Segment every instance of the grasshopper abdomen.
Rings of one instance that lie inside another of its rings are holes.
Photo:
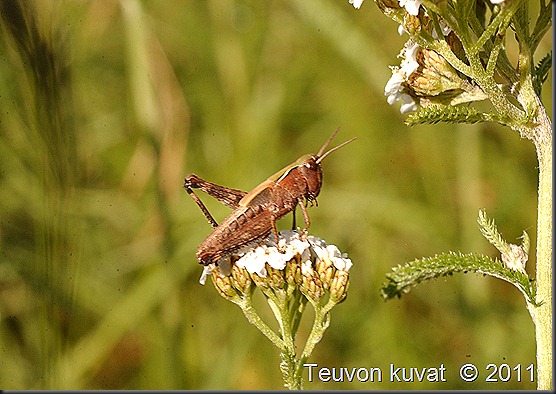
[[[216,262],[221,258],[228,256],[237,250],[252,243],[255,243],[267,237],[273,230],[275,226],[275,222],[293,210],[294,204],[291,197],[281,198],[277,194],[282,194],[279,192],[268,195],[267,191],[277,192],[269,188],[260,193],[263,195],[267,195],[265,199],[257,198],[249,202],[247,206],[236,209],[219,225],[214,230],[201,244],[197,251],[197,258],[199,262],[205,265]]]

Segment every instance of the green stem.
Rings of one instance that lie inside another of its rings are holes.
[[[298,390],[302,389],[302,380],[300,375],[296,373],[299,362],[296,357],[295,348],[295,334],[296,330],[293,329],[292,321],[299,320],[301,316],[295,317],[299,314],[297,309],[292,317],[290,313],[290,305],[288,301],[288,297],[283,289],[274,290],[270,288],[265,289],[261,288],[267,298],[268,303],[279,325],[282,347],[279,347],[281,352],[281,362],[280,367],[283,377],[285,387],[291,390]]]
[[[253,308],[250,296],[246,296],[238,302],[236,302],[241,308],[248,321],[260,330],[275,346],[281,350],[285,349],[284,341],[271,329],[262,320]]]
[[[538,117],[539,123],[533,133],[533,139],[537,152],[539,164],[538,216],[537,231],[536,271],[537,291],[537,299],[542,305],[530,308],[533,320],[535,324],[537,351],[537,389],[542,390],[552,390],[552,275],[552,130],[550,121],[541,104]]]
[[[302,376],[298,371],[300,363],[296,358],[295,353],[291,353],[288,349],[281,351],[281,355],[282,361],[280,367],[282,371],[285,387],[290,390],[299,390],[303,389],[303,385]]]
[[[517,98],[527,113],[530,127],[519,129],[522,136],[532,140],[536,149],[539,165],[538,213],[537,226],[536,276],[537,286],[537,299],[541,306],[529,308],[535,327],[537,351],[537,388],[543,390],[552,390],[553,386],[552,379],[552,343],[552,238],[552,127],[551,122],[539,97],[535,94],[532,82],[531,73],[533,66],[531,49],[526,43],[525,33],[516,28],[516,33],[520,39],[519,71],[521,75],[521,87]]]
[[[322,299],[317,302],[310,301],[315,311],[315,316],[312,328],[299,362],[296,373],[301,377],[302,373],[303,365],[309,358],[315,346],[319,343],[330,323],[330,310],[337,304],[333,301],[329,300],[326,305],[322,306]]]
[[[301,316],[298,310],[294,310],[292,315],[290,303],[284,293],[284,297],[268,298],[269,303],[279,324],[284,344],[284,348],[281,352],[281,357],[282,361],[280,367],[283,377],[285,387],[291,390],[301,390],[303,387],[301,376],[296,373],[299,362],[297,359],[295,351],[295,342],[296,330],[294,326],[296,320],[300,320]],[[296,303],[294,298],[293,302]]]
[[[294,336],[296,335],[301,321],[302,316],[306,306],[307,300],[298,289],[294,295],[293,294],[293,299],[289,307],[289,312],[291,316],[292,332]]]

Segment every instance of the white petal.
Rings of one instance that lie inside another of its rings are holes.
[[[301,254],[300,261],[302,263],[304,263],[310,259],[311,254],[311,250],[308,248]]]
[[[307,261],[301,264],[301,271],[303,275],[309,275],[313,273],[314,271],[312,267],[312,263],[311,260],[307,260]]]
[[[332,261],[336,269],[348,272],[352,266],[353,264],[350,258],[332,258]]]
[[[400,109],[400,113],[404,114],[405,113],[414,111],[418,109],[418,105],[414,102],[409,102],[411,103],[405,103],[401,105]]]
[[[211,274],[212,271],[210,267],[207,265],[208,266],[204,266],[199,282],[201,285],[205,285],[207,277]]]
[[[393,69],[393,74],[386,84],[384,93],[387,97],[388,96],[394,95],[400,92],[403,88],[401,84],[405,81],[404,76],[400,73],[398,69],[394,70]]]
[[[361,7],[363,0],[349,0],[349,3],[353,5],[355,7],[353,8],[359,9]]]
[[[404,59],[401,64],[400,73],[407,79],[419,66],[417,59],[417,52],[419,48],[419,45],[408,40],[404,49],[403,55]]]
[[[327,258],[328,257],[328,253],[325,247],[317,246],[318,245],[313,245],[312,250],[318,259],[323,260]]]
[[[265,264],[267,259],[265,249],[264,247],[260,247],[248,252],[240,259],[236,261],[237,265],[246,269],[250,273],[256,273],[262,277],[266,277],[266,271]]]
[[[286,255],[276,251],[276,253],[273,253],[269,255],[268,259],[268,263],[271,267],[279,270],[283,270],[285,268],[286,264],[291,258]]]
[[[308,235],[307,240],[311,245],[315,245],[319,246],[324,247],[326,246],[326,242],[321,238],[314,236],[309,236]]]
[[[336,245],[328,245],[326,249],[328,253],[329,258],[340,258],[341,256],[341,254],[339,250]]]
[[[421,4],[421,0],[399,0],[399,2],[400,6],[405,8],[408,13],[414,16],[417,16],[419,12],[419,8]]]

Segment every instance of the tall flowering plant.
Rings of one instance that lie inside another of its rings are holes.
[[[409,37],[400,53],[401,65],[391,67],[392,76],[385,86],[385,94],[390,105],[401,101],[400,112],[409,114],[406,120],[407,125],[432,124],[441,122],[458,123],[496,122],[518,132],[521,137],[531,141],[535,145],[539,166],[538,209],[536,255],[536,278],[530,278],[525,270],[530,246],[528,234],[524,231],[521,246],[506,242],[493,222],[483,210],[479,210],[479,225],[482,235],[500,251],[500,260],[479,254],[445,253],[417,260],[393,269],[382,289],[383,296],[387,299],[401,295],[422,281],[456,272],[477,272],[494,276],[512,283],[523,293],[536,330],[538,389],[552,389],[552,128],[550,120],[540,98],[541,90],[551,68],[552,54],[547,54],[539,60],[536,56],[540,41],[552,25],[551,3],[547,0],[533,2],[526,0],[374,0],[380,11],[399,24],[399,32]],[[506,49],[506,42],[509,38],[514,34],[518,48],[517,61],[512,63]],[[364,0],[348,0],[356,8],[360,8]],[[478,101],[489,104],[477,106]]]

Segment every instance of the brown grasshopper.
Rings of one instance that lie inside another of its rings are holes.
[[[200,264],[206,265],[217,262],[221,258],[226,257],[242,247],[261,240],[266,237],[272,232],[277,243],[278,237],[276,221],[293,211],[293,225],[295,229],[295,209],[298,204],[301,208],[305,223],[304,234],[309,229],[310,221],[306,207],[308,203],[315,204],[322,185],[322,169],[321,162],[327,155],[353,141],[353,138],[324,153],[324,151],[337,133],[338,128],[315,155],[304,155],[295,162],[279,171],[248,193],[240,190],[225,187],[211,183],[191,174],[186,177],[184,183],[184,188],[197,204],[214,229],[212,233],[204,240],[198,248],[196,256]],[[234,210],[219,226],[206,207],[192,189],[199,189],[213,197],[223,204]]]

